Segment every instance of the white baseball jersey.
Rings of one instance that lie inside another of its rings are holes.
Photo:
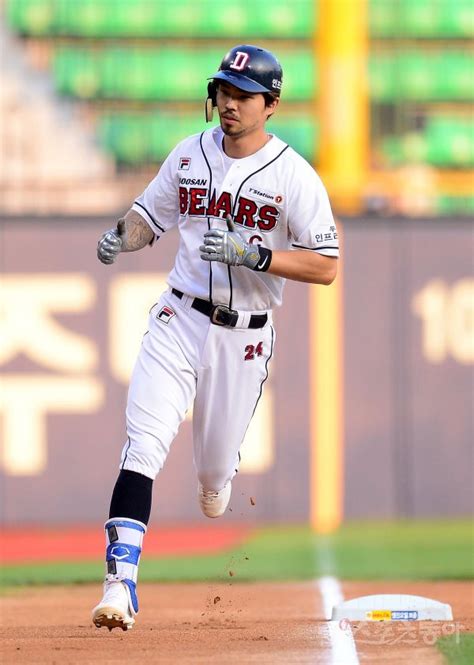
[[[338,257],[338,238],[327,195],[321,181],[307,162],[275,136],[254,155],[241,159],[229,159],[222,150],[223,133],[219,127],[185,139],[168,157],[158,174],[132,207],[147,221],[157,237],[179,224],[180,242],[174,267],[168,278],[169,286],[182,293],[165,292],[150,313],[149,322],[131,380],[127,404],[127,442],[123,449],[121,467],[154,478],[163,466],[179,426],[190,407],[194,404],[193,427],[194,458],[199,480],[206,489],[219,491],[235,474],[239,465],[239,449],[264,387],[273,353],[275,334],[272,323],[272,307],[281,303],[284,279],[268,273],[201,260],[199,248],[205,232],[212,227],[226,229],[226,215],[232,215],[236,228],[248,239],[275,250],[298,248]],[[215,326],[209,317],[195,308],[196,297],[239,310],[237,327]],[[250,325],[254,318],[259,318],[259,326]]]
[[[240,159],[229,159],[222,150],[223,132],[219,126],[202,133],[188,137],[171,152],[154,179],[132,206],[148,223],[158,238],[175,225],[179,225],[180,242],[174,267],[168,277],[169,285],[188,295],[204,299],[242,311],[264,311],[281,304],[285,279],[265,272],[256,272],[242,266],[232,267],[216,262],[209,263],[201,260],[199,249],[205,232],[210,228],[227,229],[225,217],[232,214],[236,229],[250,241],[274,250],[303,249],[338,258],[338,234],[325,188],[312,167],[294,150],[274,135],[256,154]]]

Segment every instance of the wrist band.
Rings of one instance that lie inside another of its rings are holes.
[[[253,269],[259,272],[266,272],[269,268],[271,263],[272,257],[272,250],[262,246],[258,246],[258,250],[260,257],[259,261]]]

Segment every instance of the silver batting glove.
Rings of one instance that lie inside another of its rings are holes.
[[[258,246],[248,243],[242,235],[236,231],[230,216],[226,219],[228,230],[226,231],[215,229],[207,231],[204,235],[204,244],[200,246],[201,259],[207,261],[218,261],[233,266],[238,266],[243,265],[254,270],[260,259],[260,255],[258,250]]]
[[[104,264],[109,265],[114,263],[119,253],[121,252],[123,244],[123,237],[125,233],[125,221],[122,219],[117,222],[117,228],[106,231],[101,237],[98,242],[97,249],[97,255],[99,260]]]

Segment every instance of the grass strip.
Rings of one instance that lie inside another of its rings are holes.
[[[332,573],[341,579],[374,580],[446,580],[474,578],[473,533],[471,522],[467,520],[456,521],[400,522],[360,522],[346,524],[335,534],[328,536],[315,535],[307,526],[279,526],[263,528],[257,532],[243,545],[223,553],[189,557],[147,558],[145,537],[144,552],[140,566],[140,581],[176,582],[221,581],[297,580],[310,579]],[[3,566],[0,575],[0,586],[9,587],[18,585],[86,583],[101,580],[104,568],[102,560]]]
[[[436,646],[443,655],[449,665],[472,665],[474,662],[474,633],[465,633],[463,634],[440,638],[436,643]]]

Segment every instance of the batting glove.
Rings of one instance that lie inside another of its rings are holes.
[[[218,261],[233,266],[238,266],[242,265],[253,270],[267,270],[270,264],[271,256],[271,250],[255,245],[248,243],[244,237],[236,230],[230,216],[227,216],[227,223],[228,231],[214,229],[207,231],[204,235],[204,244],[200,246],[201,259],[207,261]]]
[[[98,241],[97,250],[98,259],[104,264],[109,265],[114,263],[119,253],[121,252],[123,244],[123,237],[125,233],[125,220],[120,219],[117,224],[117,228],[106,231]]]

